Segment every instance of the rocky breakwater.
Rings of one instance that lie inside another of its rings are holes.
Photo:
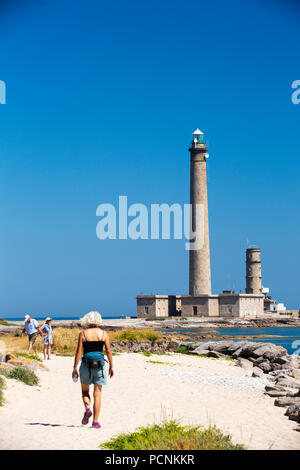
[[[137,340],[115,341],[111,341],[111,347],[113,352],[126,352],[135,353],[148,352],[160,354],[164,354],[166,352],[174,352],[178,348],[181,343],[179,340],[169,339],[159,339],[154,341],[146,340]]]
[[[221,358],[229,357],[236,360],[236,365],[248,369],[252,377],[259,377],[264,376],[268,378],[268,383],[265,388],[265,394],[275,398],[274,406],[286,407],[286,414],[290,419],[300,423],[300,356],[295,354],[289,355],[285,348],[269,343],[261,343],[245,341],[223,341],[217,342],[209,341],[211,342],[183,343],[190,354],[203,355],[208,357]]]

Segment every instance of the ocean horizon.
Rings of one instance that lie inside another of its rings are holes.
[[[77,317],[73,316],[51,316],[52,320],[57,321],[67,320],[70,321],[76,321],[80,320],[80,316]],[[12,317],[6,316],[4,317],[0,316],[2,320],[11,321],[17,321],[21,322],[25,320],[24,319],[25,315],[24,316]],[[116,314],[114,315],[101,315],[103,319],[117,319],[124,318],[128,315],[122,314]],[[32,319],[33,318],[40,321],[47,319],[47,315],[41,316],[36,316],[32,315]],[[134,317],[134,315],[133,315],[129,315],[127,316]]]

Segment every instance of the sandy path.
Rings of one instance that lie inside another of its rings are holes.
[[[138,426],[159,422],[165,417],[179,418],[183,424],[200,424],[206,426],[214,423],[225,432],[232,434],[234,442],[244,443],[249,449],[300,449],[300,433],[296,431],[297,424],[287,419],[282,408],[274,407],[272,398],[263,395],[262,389],[241,388],[249,373],[227,361],[214,361],[210,359],[180,355],[152,356],[148,358],[140,354],[124,354],[114,357],[116,375],[104,389],[101,417],[102,430],[80,425],[83,412],[79,383],[74,384],[70,376],[74,358],[55,357],[46,363],[51,371],[39,373],[41,385],[37,387],[30,387],[13,380],[7,380],[7,388],[5,392],[7,403],[0,411],[0,449],[96,449],[100,443],[121,432],[132,431]],[[165,364],[150,364],[149,360],[179,364],[175,366]],[[230,386],[222,385],[223,376],[234,382]],[[218,377],[215,385],[209,384],[213,376]],[[196,380],[201,376],[202,383]]]

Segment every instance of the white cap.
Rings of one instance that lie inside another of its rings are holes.
[[[203,132],[200,131],[198,127],[193,133],[193,135],[204,135]]]
[[[30,315],[25,315],[25,320],[28,320],[30,317]]]
[[[53,319],[49,317],[47,317],[45,321],[45,322],[50,321]]]

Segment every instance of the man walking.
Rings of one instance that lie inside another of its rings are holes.
[[[25,321],[24,328],[23,328],[21,336],[26,332],[29,338],[29,344],[27,353],[28,355],[33,347],[33,349],[36,355],[37,351],[35,343],[38,333],[38,330],[42,337],[44,336],[44,335],[41,328],[40,327],[35,319],[31,319],[30,315],[26,315],[25,317]]]

